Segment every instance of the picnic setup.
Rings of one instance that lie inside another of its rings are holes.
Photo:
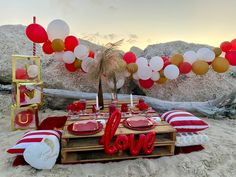
[[[12,90],[11,127],[12,131],[18,130],[25,131],[24,135],[6,151],[14,156],[13,166],[24,165],[29,165],[37,169],[52,169],[55,164],[67,164],[102,163],[129,160],[141,158],[160,158],[166,156],[172,156],[204,150],[204,146],[209,143],[209,137],[203,132],[211,126],[204,120],[197,116],[199,112],[206,116],[223,115],[226,109],[222,104],[227,98],[202,103],[198,102],[189,104],[177,102],[162,102],[157,99],[141,95],[136,95],[130,91],[119,95],[119,91],[130,79],[144,89],[150,89],[156,84],[162,85],[171,80],[175,80],[181,75],[193,74],[197,76],[203,76],[211,69],[217,74],[227,72],[231,66],[236,66],[236,40],[222,42],[218,48],[201,48],[197,51],[188,50],[183,54],[177,53],[171,57],[166,56],[138,57],[131,51],[122,54],[118,49],[123,40],[108,44],[96,51],[91,50],[88,46],[80,43],[80,39],[70,33],[69,25],[64,21],[60,19],[53,20],[48,24],[47,29],[37,23],[34,16],[33,22],[26,27],[25,34],[32,43],[32,55],[12,54]],[[45,88],[41,75],[41,59],[36,52],[36,45],[42,44],[41,49],[45,55],[54,55],[54,62],[59,62],[68,73],[74,74],[79,71],[97,84],[97,93],[88,94],[74,91],[68,92],[62,90],[53,92]],[[74,98],[74,101],[69,102],[65,108],[66,114],[60,115],[52,115],[42,118],[40,113],[44,108],[44,100],[48,93]],[[104,82],[110,87],[111,93],[103,93]],[[221,105],[220,109],[216,108]]]

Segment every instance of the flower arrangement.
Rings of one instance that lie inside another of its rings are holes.
[[[80,112],[80,111],[85,109],[83,104],[79,102],[75,102],[77,103],[69,104],[67,107],[67,111],[70,112],[68,111],[75,112]]]

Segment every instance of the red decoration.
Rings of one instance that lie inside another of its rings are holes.
[[[82,111],[80,110],[85,110],[86,106],[86,104],[79,102],[75,102],[77,103],[69,104],[67,107],[67,111],[78,112]]]
[[[54,52],[51,45],[52,45],[51,41],[49,40],[47,41],[43,44],[42,49],[45,54],[52,54]]]
[[[125,60],[127,64],[131,63],[135,63],[136,61],[136,55],[132,52],[128,52],[124,54],[123,58],[124,62]]]
[[[74,72],[78,69],[74,66],[74,63],[70,64],[66,63],[65,64],[66,69],[70,72]]]
[[[144,142],[143,150],[146,155],[148,155],[152,153],[154,149],[154,144],[156,137],[155,132],[152,131],[147,134],[145,139]]]
[[[129,140],[127,136],[125,135],[121,135],[117,136],[117,137],[114,143],[118,150],[126,150],[129,146]]]
[[[163,56],[161,57],[165,63],[165,61],[169,61],[169,58],[167,56]]]
[[[119,125],[121,117],[121,113],[119,111],[115,111],[108,120],[108,121],[105,128],[104,139],[104,149],[106,154],[111,155],[117,152],[117,150],[116,146],[112,145],[110,145],[110,143]]]
[[[233,39],[231,42],[232,46],[232,50],[236,50],[236,39]]]
[[[234,50],[226,52],[225,58],[229,61],[230,65],[235,66],[236,66],[236,50]]]
[[[93,58],[95,57],[95,53],[93,51],[89,51],[89,53],[88,57]]]
[[[192,68],[191,64],[187,62],[184,62],[180,64],[179,67],[180,73],[185,74],[189,73],[190,71],[191,73]]]
[[[136,105],[139,109],[140,111],[144,111],[148,110],[149,106],[147,103],[143,102],[139,103]]]
[[[26,70],[22,68],[18,68],[17,70],[16,68],[16,79],[24,80],[29,79],[29,77]]]
[[[134,134],[130,134],[129,136],[130,146],[130,154],[133,156],[135,156],[139,154],[143,146],[145,138],[145,135],[143,134],[139,134],[139,137],[137,141],[135,141],[135,139]]]
[[[128,112],[128,107],[127,103],[122,103],[121,108],[121,112]]]
[[[231,51],[232,45],[230,42],[226,41],[224,42],[222,42],[220,46],[221,50],[224,52],[228,52],[230,49]]]
[[[133,155],[138,155],[143,148],[144,153],[146,154],[150,154],[153,152],[154,148],[154,142],[156,138],[156,136],[154,132],[150,132],[145,136],[144,134],[140,134],[138,139],[136,142],[135,139],[134,134],[130,134],[129,136],[125,135],[118,135],[116,139],[115,140],[113,145],[109,144],[112,142],[112,138],[113,138],[119,125],[121,118],[121,113],[117,109],[110,117],[107,122],[105,128],[104,133],[105,131],[104,135],[100,141],[100,144],[104,144],[104,149],[106,154],[111,155],[115,154],[118,150],[125,150],[129,148],[130,148],[130,154]]]
[[[52,117],[48,117],[42,121],[40,125],[36,128],[39,130],[47,130],[62,129],[64,126],[68,118],[67,116],[54,116]]]
[[[27,90],[26,86],[21,86],[19,87],[20,95],[20,103],[24,103],[25,101],[25,93]]]
[[[65,50],[68,51],[74,51],[74,49],[79,43],[78,39],[74,36],[70,35],[72,36],[68,36],[66,37],[64,42],[65,46]]]
[[[171,64],[172,63],[168,60],[164,61],[164,64],[163,69],[167,66]]]
[[[48,38],[47,34],[45,30],[41,25],[34,23],[32,25],[31,23],[28,27],[27,25],[26,32],[27,37],[33,42],[36,43],[43,43],[47,41],[48,39]]]
[[[26,127],[30,125],[32,123],[33,119],[33,112],[29,110],[25,110],[27,111],[18,112],[20,113],[16,114],[15,118],[15,122],[18,126],[22,127]]]
[[[139,82],[140,86],[141,86],[146,89],[147,89],[151,88],[154,84],[154,81],[151,79],[145,80],[139,79]]]

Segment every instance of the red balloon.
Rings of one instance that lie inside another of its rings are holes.
[[[169,58],[166,56],[162,56],[162,58],[164,62],[169,61]]]
[[[43,44],[42,49],[45,54],[52,54],[54,52],[51,45],[52,44],[51,41],[47,40],[49,41],[47,41]]]
[[[68,51],[74,51],[74,49],[79,43],[78,39],[74,36],[70,35],[72,36],[68,36],[66,37],[64,42],[65,46],[65,50]]]
[[[154,81],[151,79],[144,80],[140,79],[139,82],[140,86],[141,86],[146,89],[147,89],[151,88],[154,84]]]
[[[236,50],[236,39],[234,39],[231,41],[232,47],[231,49],[233,50]]]
[[[172,63],[168,60],[164,61],[164,64],[163,69],[167,66],[171,64]]]
[[[232,45],[230,42],[226,41],[224,42],[222,42],[220,46],[221,50],[224,52],[228,52],[230,49],[231,51]]]
[[[70,72],[74,72],[78,69],[74,66],[74,63],[70,64],[65,63],[65,65],[66,69]]]
[[[136,55],[132,52],[128,52],[124,54],[123,59],[124,60],[125,60],[127,64],[131,63],[135,63],[136,61]]]
[[[235,66],[236,66],[236,50],[234,50],[226,52],[225,58],[229,61],[230,65]]]
[[[17,70],[16,68],[16,79],[25,80],[25,79],[29,79],[29,77],[26,70],[22,68],[18,68]]]
[[[47,41],[48,40],[48,36],[46,31],[45,30],[41,25],[34,23],[32,25],[31,23],[28,27],[27,25],[26,32],[27,37],[33,42],[36,43],[43,43]]]
[[[89,51],[89,53],[88,57],[93,58],[95,57],[95,53],[93,51]]]
[[[185,74],[189,73],[192,69],[192,68],[191,64],[187,62],[184,62],[180,64],[179,67],[180,73]]]

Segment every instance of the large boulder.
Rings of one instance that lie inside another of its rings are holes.
[[[37,44],[36,47],[36,53],[41,59],[41,67],[42,79],[44,82],[44,86],[50,88],[57,88],[73,90],[77,90],[91,92],[96,92],[98,87],[96,82],[89,80],[86,74],[81,71],[78,71],[74,73],[69,73],[65,68],[63,62],[56,62],[53,55],[45,55],[42,51],[41,46]],[[26,36],[25,33],[25,26],[21,25],[5,25],[0,27],[0,83],[12,83],[12,64],[11,55],[32,55],[32,44]],[[80,40],[80,43],[88,46],[91,50],[96,51],[102,47],[92,43],[85,40]],[[110,91],[106,84],[104,87],[104,91]]]
[[[211,70],[204,76],[197,76],[193,74],[186,76],[182,76],[175,80],[169,81],[165,84],[161,85],[156,84],[153,88],[147,90],[143,89],[146,95],[166,100],[185,101],[203,101],[217,97],[230,92],[236,85],[235,79],[229,73],[221,74],[217,74]],[[42,66],[41,64],[42,77],[45,87],[50,88],[55,88],[73,90],[78,90],[86,92],[97,92],[98,82],[88,79],[87,75],[80,71],[73,73],[69,73],[65,68],[63,62],[56,62],[53,55],[45,55],[42,53],[41,46],[37,44],[37,55],[41,57]],[[19,25],[5,25],[0,27],[0,83],[11,83],[12,74],[11,59],[11,55],[15,54],[24,55],[32,55],[32,43],[27,38],[25,34],[25,26]],[[179,41],[150,45],[143,51],[134,46],[131,50],[139,56],[149,57],[157,55],[163,55],[170,56],[176,53],[183,53],[188,50],[197,50],[201,47],[205,47],[207,45],[193,44]],[[99,50],[101,46],[92,43],[81,39],[80,42],[88,46],[95,51]],[[124,89],[123,87],[120,93],[128,93],[129,91],[127,86],[131,83],[127,78]],[[104,92],[109,92],[111,91],[104,81]],[[138,90],[132,86],[130,88],[134,90]]]

